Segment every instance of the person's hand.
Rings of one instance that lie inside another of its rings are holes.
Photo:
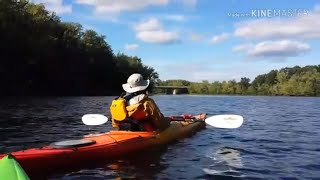
[[[197,120],[203,120],[203,122],[206,118],[207,114],[206,113],[202,113],[193,117]]]

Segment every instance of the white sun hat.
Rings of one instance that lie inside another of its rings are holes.
[[[128,93],[133,93],[147,89],[148,85],[149,87],[150,81],[148,80],[144,80],[142,75],[137,73],[134,73],[128,78],[127,83],[122,85],[123,89]]]

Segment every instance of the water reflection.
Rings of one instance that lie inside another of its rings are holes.
[[[221,162],[225,162],[229,167],[236,168],[242,168],[243,166],[242,159],[241,161],[240,151],[236,149],[233,149],[228,147],[224,147],[222,148],[217,150],[215,153],[216,158]]]
[[[103,162],[98,164],[96,163],[94,167],[86,167],[88,168],[81,167],[81,169],[77,170],[67,173],[64,172],[49,178],[50,180],[61,179],[65,180],[86,179],[114,179],[118,180],[125,179],[156,179],[158,174],[168,167],[162,163],[162,155],[167,151],[167,147],[159,147],[148,150],[140,152],[130,154],[119,159]]]
[[[148,155],[143,153],[135,159],[119,161],[85,162],[83,164],[94,164],[94,167],[81,167],[77,170],[51,175],[51,179],[124,179],[128,177],[140,179],[239,179],[245,175],[245,179],[301,179],[319,179],[320,139],[319,129],[320,125],[320,98],[265,97],[217,96],[153,96],[159,107],[165,115],[174,115],[187,113],[194,114],[205,111],[209,114],[241,114],[247,122],[240,128],[231,130],[212,128],[201,131],[191,138],[180,140],[175,144],[171,144],[164,154],[158,153]],[[78,139],[84,135],[110,131],[111,122],[100,126],[85,126],[81,121],[81,117],[85,114],[103,114],[108,115],[109,104],[114,97],[61,97],[21,98],[13,97],[7,98],[1,97],[0,106],[0,153],[4,153],[34,147],[39,147],[57,141],[72,139]]]
[[[240,154],[240,150],[228,147],[223,147],[213,152],[208,151],[207,156],[208,157],[213,160],[213,163],[207,168],[203,168],[204,173],[209,176],[226,177],[224,176],[231,177],[235,177],[233,178],[240,177],[244,177],[238,169],[243,168],[243,165]]]

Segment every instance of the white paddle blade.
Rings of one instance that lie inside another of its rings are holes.
[[[105,116],[100,114],[87,114],[82,117],[82,122],[87,125],[101,125],[107,122],[108,120],[109,119]]]
[[[210,117],[205,120],[206,124],[207,124],[214,127],[219,128],[228,128],[232,129],[233,128],[237,128],[241,126],[243,122],[243,117],[239,115],[218,115]]]

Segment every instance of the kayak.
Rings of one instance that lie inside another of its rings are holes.
[[[11,154],[4,156],[0,161],[0,179],[3,180],[29,180],[29,177],[20,165],[14,158]]]
[[[146,150],[151,147],[167,144],[175,140],[189,136],[204,128],[205,128],[205,122],[196,121],[192,122],[176,121],[172,121],[170,127],[160,133],[154,132],[143,132],[121,131],[111,131],[104,133],[87,135],[80,139],[76,140],[70,140],[55,142],[40,148],[35,148],[13,152],[11,153],[29,175],[30,177],[38,172],[53,172],[59,169],[66,169],[71,167],[74,165],[84,165],[97,162],[103,159],[110,159],[128,154],[140,150]],[[0,158],[4,156],[0,154]]]

